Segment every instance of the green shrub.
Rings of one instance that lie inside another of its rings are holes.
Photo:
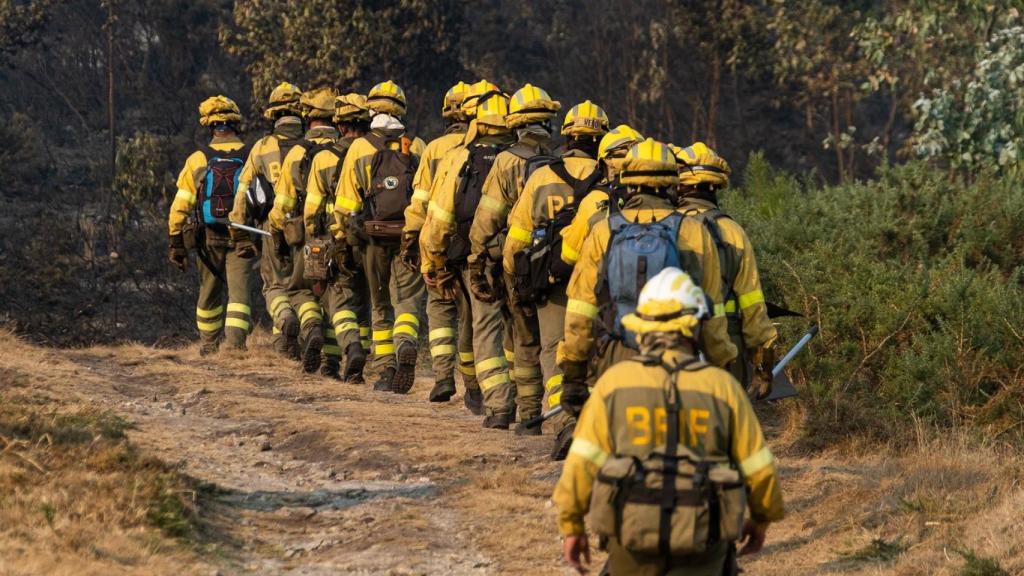
[[[768,299],[802,312],[821,325],[821,335],[794,364],[807,389],[802,396],[810,415],[810,435],[832,437],[857,429],[882,438],[899,438],[911,417],[939,426],[973,423],[1008,431],[1023,415],[1019,375],[1024,362],[1024,293],[1021,289],[1024,238],[1017,230],[1024,214],[1024,189],[1014,176],[986,176],[964,185],[919,163],[883,168],[875,181],[818,189],[771,168],[760,155],[753,155],[746,172],[744,189],[725,193],[722,205],[745,226],[755,245]],[[786,319],[782,342],[790,344],[806,326]]]

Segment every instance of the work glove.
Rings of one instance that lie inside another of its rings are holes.
[[[445,268],[437,271],[434,278],[435,286],[443,299],[450,300],[455,300],[457,297],[458,289],[457,282],[458,282],[456,274],[452,271]]]
[[[577,418],[589,396],[589,388],[586,383],[587,371],[587,362],[581,362],[563,361],[561,367],[563,372],[562,387],[560,401],[560,405],[567,414]]]
[[[493,303],[497,301],[497,295],[488,277],[486,269],[488,264],[487,260],[482,258],[470,265],[470,290],[476,299],[487,304]]]
[[[272,229],[272,239],[275,253],[281,260],[289,260],[291,256],[291,249],[286,240],[283,231],[284,230]]]
[[[245,259],[251,259],[256,255],[257,251],[256,247],[248,233],[238,231],[234,234],[235,250],[235,255],[240,258]]]
[[[335,253],[334,259],[338,267],[351,275],[358,274],[361,270],[354,253],[353,247],[345,243],[336,243],[334,247]]]
[[[772,371],[776,362],[776,356],[774,346],[756,348],[751,355],[754,372],[753,377],[747,391],[749,397],[753,400],[762,400],[766,398],[771,394],[773,378]]]
[[[179,233],[169,236],[169,261],[178,268],[183,271],[187,268],[188,260],[188,252],[185,247],[183,235]]]
[[[421,262],[419,243],[419,231],[409,231],[403,233],[401,240],[399,255],[402,262],[412,270],[419,270]]]

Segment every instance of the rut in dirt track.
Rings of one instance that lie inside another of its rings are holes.
[[[86,400],[127,414],[137,425],[130,438],[145,450],[169,462],[180,462],[184,472],[217,488],[199,503],[211,536],[224,556],[226,572],[321,574],[426,574],[563,573],[553,512],[547,500],[559,467],[545,459],[551,436],[523,438],[506,431],[482,430],[478,419],[463,408],[461,394],[444,406],[425,402],[431,381],[421,377],[409,396],[374,392],[367,386],[352,386],[315,376],[300,376],[260,354],[230,355],[199,359],[192,351],[168,352],[137,347],[68,352],[81,378],[74,390]]]

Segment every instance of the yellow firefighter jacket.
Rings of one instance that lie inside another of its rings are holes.
[[[565,338],[559,345],[557,357],[559,362],[588,362],[595,348],[595,322],[599,321],[598,282],[611,234],[607,218],[596,223],[584,243],[567,289],[568,300],[565,321]],[[714,242],[706,228],[695,218],[684,218],[679,230],[678,245],[681,263],[686,271],[691,274],[714,304],[713,315],[704,324],[704,351],[715,365],[724,366],[738,355],[736,347],[730,340],[723,302],[721,277],[717,252]],[[638,194],[629,199],[622,208],[622,214],[627,220],[644,222],[663,219],[676,209],[668,199],[646,194]]]
[[[374,155],[378,150],[374,144],[364,136],[354,141],[348,151],[343,162],[335,195],[334,216],[335,223],[332,229],[337,240],[345,239],[346,225],[349,219],[362,211],[365,194],[371,184],[371,163]],[[421,139],[414,137],[410,149],[411,154],[419,159],[422,155],[426,146]],[[402,134],[388,133],[387,138],[400,138]]]
[[[340,165],[354,139],[350,137],[343,137],[336,141],[332,150],[321,150],[314,155],[311,161],[310,170],[306,184],[306,198],[303,209],[304,225],[307,238],[317,237],[318,220],[322,218],[325,225],[323,231],[333,230],[334,197]]]
[[[453,236],[457,233],[456,210],[456,196],[463,179],[461,172],[462,167],[469,161],[471,148],[478,146],[503,146],[509,142],[510,134],[501,134],[476,136],[472,142],[465,143],[451,150],[443,159],[430,194],[429,216],[427,224],[421,232],[420,242],[422,258],[429,261],[421,265],[421,269],[434,270],[442,269],[446,266],[448,250]],[[495,161],[485,179],[482,190],[486,189],[487,184],[493,177],[497,164],[497,155]]]
[[[511,211],[508,220],[509,229],[503,250],[503,265],[505,272],[511,275],[514,271],[514,258],[516,253],[531,245],[534,229],[543,225],[554,217],[561,208],[573,201],[573,191],[571,186],[561,180],[549,166],[545,166],[533,173]],[[597,167],[597,161],[578,150],[572,150],[563,155],[567,172],[574,178],[583,179],[589,176]]]
[[[286,155],[282,163],[282,169],[281,176],[275,189],[275,198],[273,207],[268,216],[268,221],[271,227],[276,230],[283,229],[284,222],[296,209],[299,198],[305,194],[305,184],[302,180],[301,168],[302,160],[306,153],[306,148],[299,146],[294,146]],[[331,126],[318,126],[307,131],[304,137],[307,141],[316,144],[327,144],[335,142],[339,136],[337,130]]]
[[[493,167],[484,184],[481,201],[477,208],[469,234],[471,245],[471,252],[467,262],[474,263],[482,258],[495,260],[494,255],[488,256],[489,252],[505,243],[502,234],[507,228],[509,211],[519,198],[525,185],[525,170],[527,160],[535,155],[548,153],[541,142],[533,136],[527,135],[506,151],[501,152],[496,158]]]
[[[419,232],[423,228],[427,213],[432,184],[437,175],[438,166],[445,154],[462,143],[467,129],[467,125],[459,123],[449,127],[445,134],[433,140],[424,147],[413,183],[413,193],[410,204],[405,211],[405,223],[404,232]]]
[[[246,209],[246,192],[258,174],[264,176],[275,188],[280,177],[282,159],[287,150],[281,151],[281,140],[296,141],[302,139],[302,120],[296,116],[286,116],[276,121],[272,134],[263,137],[254,144],[250,151],[242,172],[239,177],[239,185],[232,211],[229,215],[229,220],[234,223],[248,225],[252,224]],[[236,230],[231,229],[232,236]]]
[[[593,226],[599,221],[607,218],[609,205],[609,194],[603,187],[610,185],[606,182],[602,182],[602,187],[591,190],[577,205],[577,211],[571,223],[562,230],[561,259],[570,266],[574,266],[578,260],[584,242]]]
[[[657,446],[665,443],[666,385],[666,370],[658,365],[647,365],[635,360],[628,360],[617,364],[600,377],[581,413],[573,435],[573,441],[552,497],[557,508],[559,529],[563,535],[584,535],[584,517],[589,511],[591,492],[598,470],[610,456],[632,456],[643,459]],[[784,516],[784,506],[774,456],[766,444],[759,422],[744,391],[728,372],[697,361],[676,373],[675,382],[680,395],[679,441],[704,457],[727,457],[741,473],[748,488],[748,504],[753,521],[762,525],[779,520]],[[670,365],[679,366],[684,359],[693,359],[680,352],[668,352],[661,359]]]
[[[193,215],[198,196],[198,192],[206,175],[208,160],[204,152],[197,150],[188,157],[182,170],[177,178],[177,191],[171,205],[168,221],[169,229],[169,235],[174,236],[182,233],[182,228],[189,216]],[[233,151],[243,148],[243,142],[235,136],[229,137],[215,137],[211,140],[210,147],[215,150],[222,151]]]
[[[720,267],[724,282],[731,281],[731,285],[726,285],[722,288],[725,295],[725,313],[732,319],[738,320],[742,328],[743,340],[747,348],[754,349],[770,345],[777,338],[777,333],[768,316],[764,295],[762,291],[753,247],[748,236],[740,225],[733,219],[727,217],[714,220],[721,233],[721,240],[725,245],[725,251],[719,249]],[[702,214],[710,210],[718,210],[717,206],[709,200],[686,197],[680,211],[689,216]]]

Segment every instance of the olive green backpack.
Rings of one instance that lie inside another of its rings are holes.
[[[739,471],[730,465],[729,458],[703,458],[679,442],[679,395],[674,376],[683,367],[668,370],[666,445],[657,447],[643,459],[631,456],[609,458],[598,472],[591,499],[590,525],[602,537],[615,538],[624,549],[635,553],[660,555],[666,557],[700,554],[712,549],[718,542],[738,540],[741,535],[747,500],[745,485]]]

